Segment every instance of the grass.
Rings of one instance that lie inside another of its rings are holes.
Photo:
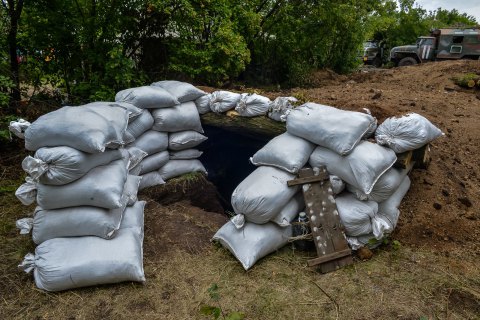
[[[159,236],[146,231],[144,265],[147,280],[146,284],[126,283],[92,287],[57,293],[49,293],[36,289],[32,276],[17,270],[17,266],[27,252],[33,252],[34,245],[28,236],[20,236],[15,228],[15,220],[30,215],[34,208],[21,205],[10,190],[14,189],[23,182],[21,175],[6,173],[0,184],[0,319],[125,319],[134,318],[157,319],[212,319],[200,313],[202,305],[220,306],[225,315],[235,312],[242,312],[247,319],[479,319],[480,309],[480,272],[478,256],[469,256],[459,252],[452,252],[447,256],[435,252],[433,248],[412,248],[402,245],[394,249],[390,246],[378,249],[370,261],[355,261],[354,265],[329,274],[321,274],[305,265],[312,255],[294,250],[288,245],[279,251],[261,260],[249,271],[245,272],[239,262],[223,247],[211,244],[201,251],[191,252],[171,245],[167,251],[158,251],[150,247]],[[156,211],[173,209],[159,206],[150,206],[145,212],[147,225],[163,216]],[[218,301],[212,302],[209,290],[215,283],[218,287]],[[187,179],[182,177],[181,188],[188,187],[185,181],[198,178],[194,173]],[[197,222],[179,219],[179,223],[193,223]],[[181,210],[190,210],[187,205]]]

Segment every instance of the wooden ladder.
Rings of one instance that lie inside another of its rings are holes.
[[[307,168],[299,170],[299,178],[287,182],[288,186],[302,185],[302,188],[306,206],[306,213],[309,219],[309,223],[318,257],[308,261],[308,266],[315,266],[319,265],[319,269],[323,273],[334,271],[342,267],[353,263],[351,252],[344,233],[344,228],[340,220],[327,170],[324,166],[317,168]]]

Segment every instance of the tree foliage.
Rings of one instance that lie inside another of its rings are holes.
[[[163,79],[171,78],[213,85],[222,85],[238,79],[265,83],[297,85],[303,84],[307,74],[319,68],[329,68],[339,72],[347,72],[358,66],[357,51],[366,38],[384,39],[390,46],[412,43],[418,35],[428,35],[429,29],[460,24],[475,25],[475,19],[467,14],[441,8],[429,13],[411,0],[259,0],[43,0],[30,1],[25,0],[15,36],[17,51],[28,58],[20,63],[21,81],[38,93],[44,88],[53,89],[64,102],[73,103],[91,100],[111,100],[117,90]],[[12,51],[7,50],[12,19],[9,4],[19,2],[12,0],[0,0],[2,5],[0,12],[0,70],[3,76],[0,86],[0,94],[8,91],[15,82],[10,69]]]

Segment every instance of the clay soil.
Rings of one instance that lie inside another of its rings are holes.
[[[480,210],[480,166],[477,152],[480,140],[480,101],[474,90],[464,90],[455,86],[450,78],[468,72],[480,72],[480,64],[477,60],[429,63],[417,66],[388,69],[364,69],[345,77],[326,71],[315,74],[310,80],[311,88],[297,88],[286,91],[262,91],[270,97],[293,95],[305,100],[357,111],[367,107],[381,123],[385,118],[415,112],[425,116],[446,134],[431,144],[432,161],[427,170],[416,169],[411,172],[412,186],[402,203],[399,224],[390,239],[398,242],[380,247],[368,262],[356,257],[354,265],[335,272],[323,275],[305,265],[312,254],[295,251],[290,245],[260,261],[247,273],[227,250],[210,242],[212,235],[228,220],[215,196],[215,188],[202,179],[195,179],[187,183],[172,184],[143,192],[139,197],[147,202],[145,218],[144,265],[147,282],[143,285],[130,283],[86,288],[57,293],[47,293],[36,289],[32,277],[15,269],[25,254],[35,248],[29,237],[17,235],[15,220],[30,214],[34,208],[20,205],[12,193],[22,181],[21,160],[27,155],[18,140],[0,150],[0,319],[208,319],[199,312],[202,305],[218,306],[222,311],[221,320],[235,310],[244,313],[246,319],[479,319],[480,309]],[[213,300],[208,290],[214,283],[219,286],[219,295]]]

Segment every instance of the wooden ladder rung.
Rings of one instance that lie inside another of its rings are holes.
[[[324,255],[320,257],[309,260],[307,262],[309,266],[313,266],[327,262],[341,258],[351,255],[351,249],[344,249],[346,250],[339,251],[332,253]]]

